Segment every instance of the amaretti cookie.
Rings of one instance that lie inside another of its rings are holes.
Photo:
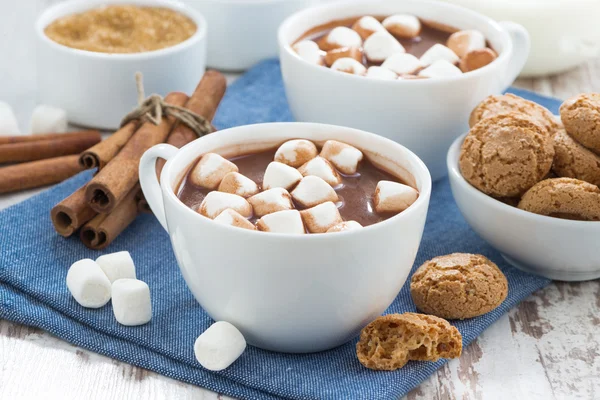
[[[549,134],[553,134],[559,126],[554,115],[548,110],[540,105],[512,94],[506,94],[504,95],[490,96],[481,102],[471,113],[469,123],[472,127],[482,120],[488,118],[501,114],[518,113],[523,114],[528,116],[546,129]]]
[[[462,319],[476,317],[492,311],[504,301],[508,292],[508,282],[501,270],[491,261],[482,255],[456,253],[448,255],[436,257],[424,263],[413,275],[410,286],[411,295],[418,310],[425,313],[448,319]]]
[[[585,93],[571,98],[564,102],[560,108],[560,113],[562,121],[567,132],[577,141],[589,149],[600,155],[600,93]]]
[[[550,171],[554,156],[553,139],[542,125],[524,115],[516,114],[502,114],[483,119],[471,129],[462,146],[459,162],[461,172],[465,179],[475,187],[486,194],[496,197],[514,197],[522,194],[546,176]]]
[[[524,194],[518,206],[521,209],[537,214],[567,219],[595,221],[600,221],[600,188],[592,184],[580,180],[569,178],[557,178],[553,179],[547,179],[537,184]]]
[[[555,155],[552,170],[560,177],[567,177],[579,179],[596,185],[600,185],[600,156],[594,153],[575,141],[564,129],[559,129],[554,137],[554,141]]]
[[[379,317],[363,329],[356,347],[358,360],[365,367],[376,370],[395,370],[403,367],[409,360],[430,361],[436,361],[441,358],[456,358],[460,356],[462,351],[462,337],[457,328],[451,325],[445,320],[434,316],[414,313],[405,313],[403,314],[393,314]]]

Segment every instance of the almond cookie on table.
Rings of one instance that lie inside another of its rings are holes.
[[[554,137],[554,141],[555,155],[552,169],[557,176],[574,178],[591,183],[595,185],[600,185],[600,156],[594,153],[574,140],[564,129],[559,129]]]
[[[472,185],[482,192],[495,197],[514,197],[519,196],[545,177],[550,171],[554,156],[554,149],[552,136],[548,135],[544,127],[525,115],[515,113],[513,114],[502,114],[483,119],[471,129],[462,146],[459,161],[460,170],[464,178]]]
[[[446,320],[433,316],[415,313],[405,313],[403,314],[392,314],[379,317],[363,329],[356,347],[358,359],[363,366],[376,370],[395,370],[403,367],[409,360],[426,361],[436,361],[441,358],[456,358],[460,356],[462,351],[462,337],[457,328],[449,324]]]
[[[600,188],[592,184],[580,180],[569,178],[557,178],[553,179],[547,179],[537,184],[524,194],[517,208],[537,214],[566,219],[592,221],[600,221]]]
[[[562,121],[567,132],[577,141],[589,149],[600,155],[600,93],[584,93],[569,99],[563,103],[560,109],[560,113]]]
[[[476,317],[492,311],[504,301],[508,293],[508,282],[501,270],[491,261],[482,255],[456,253],[448,255],[436,257],[420,266],[413,275],[410,286],[411,295],[416,306],[419,311],[447,319],[462,319]]]

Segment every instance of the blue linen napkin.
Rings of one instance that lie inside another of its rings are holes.
[[[0,318],[41,328],[66,341],[101,354],[186,382],[238,398],[251,399],[287,398],[292,399],[389,399],[401,397],[424,380],[444,363],[411,362],[400,370],[392,372],[371,371],[361,366],[355,356],[355,340],[330,351],[304,355],[281,354],[250,347],[230,368],[221,372],[211,372],[202,368],[193,357],[194,339],[213,323],[187,289],[177,266],[168,237],[152,215],[142,215],[103,252],[86,249],[77,238],[65,239],[54,233],[49,216],[51,207],[90,179],[91,172],[83,173],[0,213]],[[478,318],[452,322],[462,333],[465,346],[501,316],[533,292],[547,285],[548,280],[526,274],[509,266],[500,255],[472,231],[463,219],[452,198],[448,181],[444,179],[434,185],[426,227],[415,267],[435,256],[455,252],[482,253],[498,264],[508,278],[509,294],[505,302],[494,311]],[[152,293],[153,317],[151,323],[138,327],[123,327],[115,321],[110,305],[97,310],[83,308],[72,299],[65,285],[66,271],[75,260],[128,249],[136,263],[138,278],[148,283]],[[292,119],[285,98],[278,61],[267,61],[252,69],[229,88],[213,124],[220,129],[245,124],[272,121],[288,121]],[[406,283],[386,313],[415,311]],[[513,92],[540,103],[556,113],[560,102],[519,90]]]

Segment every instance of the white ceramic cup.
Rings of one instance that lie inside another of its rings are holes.
[[[473,108],[487,96],[501,93],[514,81],[526,61],[529,49],[529,38],[527,32],[519,25],[507,22],[498,23],[480,14],[455,5],[425,0],[362,0],[337,2],[299,12],[288,18],[280,27],[279,36],[281,67],[288,101],[296,120],[326,123],[348,126],[376,133],[402,144],[412,150],[426,163],[434,181],[446,175],[445,159],[449,146],[455,138],[468,129],[468,118]],[[372,79],[340,72],[306,62],[295,53],[291,46],[301,35],[311,28],[331,21],[363,15],[390,15],[396,13],[407,13],[462,29],[477,29],[484,33],[492,47],[499,53],[499,57],[486,67],[452,78],[437,79],[388,81]]]
[[[153,147],[143,155],[140,165],[140,181],[145,196],[156,217],[168,232],[180,268],[189,288],[200,304],[213,319],[230,322],[238,328],[250,344],[269,350],[288,352],[315,352],[335,347],[355,336],[359,330],[378,316],[391,304],[406,280],[417,254],[424,227],[431,190],[431,180],[428,170],[419,158],[403,146],[373,134],[349,128],[317,124],[289,123],[273,123],[242,126],[217,132],[196,140],[180,149],[164,144]],[[289,235],[246,230],[216,223],[185,206],[174,193],[192,163],[204,153],[217,152],[226,157],[266,150],[294,138],[305,138],[321,144],[327,139],[335,139],[358,147],[375,163],[403,178],[421,192],[417,201],[403,212],[387,220],[358,230],[333,234]],[[158,157],[168,159],[158,184],[154,163]]]
[[[317,0],[186,0],[186,3],[200,11],[206,18],[210,26],[208,41],[208,65],[213,68],[230,71],[240,71],[248,69],[260,61],[269,58],[276,57],[278,53],[277,38],[277,30],[282,21],[291,14],[305,7],[315,4]]]
[[[38,102],[66,109],[68,120],[75,124],[105,129],[114,129],[118,127],[122,118],[137,105],[137,95],[135,77],[136,72],[142,72],[146,95],[157,93],[163,96],[173,91],[192,92],[204,73],[206,58],[206,22],[198,12],[177,2],[164,0],[72,0],[51,6],[42,13],[36,22],[37,50],[36,56],[38,87]],[[102,6],[114,4],[132,4],[142,6],[164,7],[172,9],[192,19],[197,26],[197,31],[187,40],[174,46],[155,51],[127,54],[113,54],[85,51],[64,46],[53,41],[44,34],[44,28],[58,18]]]
[[[467,182],[460,172],[458,163],[461,146],[466,135],[462,135],[454,142],[449,151],[447,161],[452,192],[457,205],[468,223],[482,238],[499,251],[508,262],[517,268],[552,279],[567,281],[580,281],[600,278],[600,252],[598,248],[600,241],[600,222],[567,220],[534,214],[503,203],[481,192]]]

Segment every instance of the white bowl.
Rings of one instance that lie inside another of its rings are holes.
[[[471,110],[487,96],[500,93],[512,83],[520,71],[527,57],[529,45],[527,32],[520,26],[512,23],[498,23],[480,14],[451,4],[422,0],[362,0],[334,3],[302,11],[293,15],[284,22],[279,31],[280,57],[287,98],[294,116],[299,121],[321,122],[348,126],[373,132],[391,139],[411,149],[427,164],[434,181],[445,176],[447,171],[444,161],[449,147],[453,140],[468,129],[468,121]],[[368,14],[377,15],[389,15],[401,12],[405,12],[462,29],[478,29],[483,32],[495,50],[499,52],[499,57],[488,66],[455,78],[439,79],[383,81],[343,73],[308,63],[299,57],[290,46],[308,29],[335,20]]]
[[[580,281],[600,278],[600,252],[598,248],[600,241],[600,222],[588,221],[574,221],[538,215],[505,204],[481,192],[472,186],[465,180],[460,172],[458,164],[460,149],[466,135],[462,135],[452,144],[447,157],[449,177],[454,198],[461,212],[469,224],[482,238],[499,251],[508,262],[517,268],[552,279],[567,281]]]
[[[163,96],[173,91],[191,93],[200,80],[205,70],[206,50],[206,22],[199,13],[179,3],[165,0],[73,0],[53,5],[43,12],[36,22],[37,50],[36,57],[38,85],[38,102],[60,107],[66,110],[69,121],[75,124],[105,129],[116,129],[122,118],[137,105],[137,94],[134,74],[139,71],[143,73],[145,91],[147,95],[157,93]],[[70,48],[53,41],[45,35],[44,28],[60,17],[111,4],[132,4],[144,6],[156,6],[170,8],[192,19],[197,26],[197,31],[186,41],[168,48],[148,52],[128,54],[112,54],[93,52]]]
[[[214,320],[226,320],[238,327],[249,343],[265,349],[287,352],[314,352],[336,347],[355,336],[359,330],[383,312],[394,300],[407,278],[415,259],[423,232],[431,190],[431,179],[426,167],[418,157],[402,146],[377,135],[349,128],[317,124],[289,123],[273,123],[242,126],[217,132],[196,140],[180,149],[164,144],[156,146],[145,153],[140,164],[140,178],[143,191],[155,215],[169,234],[178,263],[189,288],[201,305]],[[226,157],[265,150],[293,138],[304,138],[322,143],[327,139],[336,139],[356,146],[364,151],[365,155],[389,170],[402,176],[421,192],[418,200],[405,211],[387,220],[358,230],[333,234],[289,235],[246,230],[218,224],[202,216],[182,203],[174,193],[180,181],[192,162],[206,152],[218,152]],[[159,184],[154,170],[157,156],[168,160],[162,172]]]
[[[301,9],[316,3],[316,0],[185,0],[189,5],[197,9],[205,16],[209,24],[208,47],[208,65],[213,68],[231,71],[239,71],[248,69],[260,61],[269,58],[276,57],[278,53],[277,40],[277,30],[282,21],[291,14]]]

